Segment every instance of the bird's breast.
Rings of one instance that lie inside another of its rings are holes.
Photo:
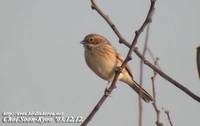
[[[106,47],[104,48],[100,48],[88,50],[85,50],[85,57],[87,65],[91,68],[93,72],[94,72],[100,77],[103,79],[108,81],[111,80],[114,74],[115,69],[117,62],[116,53],[114,49],[110,47]]]

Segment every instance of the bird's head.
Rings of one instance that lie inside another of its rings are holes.
[[[105,43],[109,43],[107,39],[101,35],[97,34],[92,34],[94,33],[86,35],[82,41],[81,40],[81,44],[85,45],[83,46],[89,48],[98,47],[100,45]]]

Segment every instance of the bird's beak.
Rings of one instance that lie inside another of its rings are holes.
[[[79,43],[85,45],[87,43],[83,40]]]

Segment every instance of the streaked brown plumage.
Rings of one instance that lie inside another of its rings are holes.
[[[86,36],[85,36],[84,40],[81,42],[84,46],[85,50],[85,59],[87,64],[92,70],[94,72],[100,77],[105,80],[109,82],[111,82],[114,76],[116,67],[121,65],[124,60],[124,58],[119,54],[116,51],[109,42],[106,38],[98,34],[90,34]],[[122,72],[119,76],[119,80],[127,84],[139,94],[143,99],[143,100],[147,102],[152,101],[152,96],[141,87],[138,83],[133,80],[133,76],[128,65],[126,65]]]

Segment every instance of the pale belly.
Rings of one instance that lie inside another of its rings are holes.
[[[117,61],[116,57],[110,58],[105,58],[105,57],[92,54],[89,54],[85,53],[85,57],[87,65],[92,69],[92,71],[96,73],[97,75],[103,79],[108,81],[112,80],[113,76],[114,76],[116,64],[118,64]]]

